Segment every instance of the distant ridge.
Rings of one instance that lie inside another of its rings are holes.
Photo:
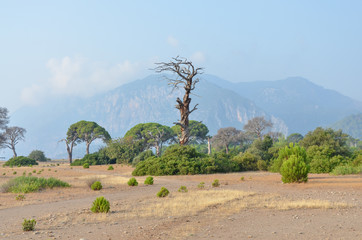
[[[332,128],[336,130],[340,130],[339,129],[348,134],[354,138],[361,140],[362,140],[362,113],[360,114],[351,115],[347,117],[346,117],[339,121],[331,125],[331,129]]]

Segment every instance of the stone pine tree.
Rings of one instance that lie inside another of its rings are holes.
[[[196,76],[202,73],[202,68],[196,68],[193,63],[185,58],[180,58],[178,55],[169,62],[162,62],[156,63],[157,67],[155,69],[156,73],[169,72],[173,73],[174,78],[168,78],[168,84],[173,86],[173,90],[177,89],[181,86],[184,90],[184,94],[183,99],[177,98],[176,101],[177,103],[175,107],[179,110],[180,114],[180,120],[173,124],[179,125],[181,129],[181,134],[179,140],[180,145],[184,145],[188,144],[189,140],[190,133],[189,124],[189,115],[197,109],[198,103],[190,110],[191,99],[190,96],[191,92],[195,89],[195,87],[199,80]]]
[[[19,141],[24,141],[25,139],[24,134],[25,136],[26,131],[24,128],[18,127],[14,126],[16,127],[9,127],[5,128],[5,132],[3,134],[4,139],[3,141],[3,145],[8,148],[12,150],[14,155],[14,158],[18,156],[17,155],[15,147]]]

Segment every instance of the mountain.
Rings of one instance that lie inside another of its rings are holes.
[[[100,95],[87,99],[73,98],[55,99],[36,107],[27,107],[18,111],[11,116],[11,124],[27,128],[26,143],[19,143],[18,148],[20,154],[26,155],[35,149],[45,151],[46,155],[53,158],[65,157],[65,144],[59,142],[66,134],[68,128],[71,124],[81,120],[94,121],[107,129],[113,138],[122,137],[126,131],[138,123],[155,122],[170,126],[179,119],[179,113],[175,106],[177,97],[183,96],[182,89],[172,91],[165,80],[159,75],[152,75],[143,79],[132,82]],[[215,84],[209,82],[207,78],[202,78],[195,89],[191,104],[193,106],[198,103],[197,110],[190,115],[190,119],[201,121],[208,126],[211,134],[215,134],[219,128],[231,126],[241,129],[248,120],[257,116],[264,116],[275,124],[273,131],[279,131],[287,134],[288,128],[283,121],[259,107],[253,102],[228,89],[222,88]],[[84,153],[84,146],[75,148],[75,157],[82,157]],[[93,144],[93,151],[98,148],[97,144]]]
[[[299,133],[304,134],[314,129],[319,126],[325,127],[329,126],[344,117],[358,113],[362,113],[362,103],[352,99],[332,90],[326,89],[311,82],[306,79],[299,77],[291,77],[283,80],[273,81],[245,82],[232,83],[214,76],[204,76],[210,81],[219,86],[233,91],[246,98],[250,99],[258,106],[265,110],[269,113],[283,120],[288,127],[290,133]]]
[[[361,114],[351,115],[347,117],[346,117],[339,121],[331,125],[331,128],[338,130],[340,129],[344,132],[348,134],[354,138],[362,140],[362,112]]]

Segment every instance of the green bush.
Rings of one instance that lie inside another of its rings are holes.
[[[166,187],[161,187],[161,190],[157,193],[157,197],[164,197],[168,196],[169,192],[168,189],[164,188]]]
[[[251,171],[258,170],[257,163],[260,158],[257,156],[251,153],[247,152],[243,153],[240,153],[236,156],[231,159],[238,165],[240,171]]]
[[[128,184],[130,186],[138,186],[138,184],[137,180],[133,177],[134,178],[129,179]]]
[[[134,158],[132,162],[132,165],[135,166],[140,162],[146,160],[147,158],[155,156],[155,155],[152,150],[148,150],[144,151],[139,154],[135,157]]]
[[[178,192],[180,192],[184,193],[188,192],[188,190],[186,186],[180,186],[180,189],[179,187]]]
[[[108,200],[107,200],[102,196],[97,198],[96,199],[93,203],[91,209],[92,212],[97,213],[108,213],[110,209],[110,204]]]
[[[69,187],[71,186],[67,183],[54,178],[47,178],[49,179],[33,177],[22,176],[10,180],[6,183],[1,186],[1,191],[4,192],[22,193],[26,193],[38,191],[42,189],[48,188],[61,187]]]
[[[114,170],[113,166],[109,166],[107,170]]]
[[[40,162],[45,162],[51,160],[47,158],[46,158],[43,151],[38,150],[34,150],[29,154],[28,158],[33,159]]]
[[[285,146],[285,147],[280,149],[278,153],[278,157],[277,159],[273,159],[270,167],[269,170],[273,172],[280,172],[280,169],[283,163],[290,158],[290,156],[294,155],[302,159],[306,164],[307,158],[307,154],[305,149],[297,144],[290,143],[289,146]]]
[[[266,161],[262,160],[258,160],[257,162],[257,166],[258,170],[262,171],[266,171],[267,169],[267,165]]]
[[[219,187],[220,185],[219,180],[217,179],[215,179],[212,184],[212,187]]]
[[[280,169],[280,172],[282,176],[282,179],[283,183],[287,183],[298,182],[298,183],[303,182],[307,182],[308,178],[309,166],[307,166],[302,156],[291,155],[288,160],[284,161]]]
[[[33,219],[30,220],[24,219],[24,221],[22,225],[23,229],[23,231],[33,231],[35,227],[36,223],[37,222]]]
[[[89,163],[84,163],[83,166],[83,168],[86,168],[84,169],[89,168]]]
[[[19,166],[17,167],[24,166],[37,165],[39,164],[35,161],[37,160],[32,159],[22,156],[17,156],[19,157],[12,158],[5,162],[4,166],[8,166],[12,167],[15,166]]]
[[[200,189],[204,189],[205,185],[205,183],[204,182],[200,182],[197,187]]]
[[[116,162],[115,160],[108,157],[105,149],[102,149],[97,152],[90,154],[85,155],[82,159],[78,159],[72,162],[71,166],[81,166],[86,163],[87,163],[90,165],[100,165],[115,164]]]
[[[236,170],[236,164],[230,160],[228,155],[221,153],[214,154],[211,156],[197,152],[195,148],[191,146],[186,146],[174,145],[167,148],[164,154],[160,157],[150,157],[145,160],[138,163],[132,174],[136,176],[152,175],[156,176],[165,175],[180,175],[207,174],[219,172],[231,172]]]
[[[362,173],[362,165],[361,165],[357,167],[353,166],[346,165],[344,166],[338,166],[332,170],[331,174],[334,175],[342,175],[357,174]]]
[[[149,176],[145,179],[144,184],[147,185],[153,185],[154,181],[153,177],[151,176]]]
[[[102,185],[100,181],[98,181],[94,182],[91,186],[91,189],[97,191],[97,190],[101,190],[102,189]]]
[[[92,188],[92,185],[96,182],[101,180],[97,177],[91,177],[86,179],[86,183],[89,188]]]

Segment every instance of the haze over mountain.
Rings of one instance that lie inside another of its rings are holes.
[[[361,114],[357,114],[348,116],[337,122],[331,125],[331,129],[332,128],[336,130],[340,130],[339,129],[353,137],[357,139],[358,139],[362,140],[362,112]]]
[[[282,80],[274,81],[244,82],[234,83],[223,80],[214,76],[207,76],[207,79],[221,87],[232,90],[242,96],[254,101],[256,105],[273,115],[282,119],[287,125],[289,129],[289,133],[300,133],[304,135],[309,131],[319,126],[326,127],[349,115],[362,112],[362,103],[332,90],[326,89],[311,82],[304,78],[298,77],[290,77]]]
[[[219,128],[233,126],[241,130],[248,120],[257,116],[264,116],[274,122],[274,131],[279,131],[285,134],[296,132],[304,134],[318,126],[326,126],[352,113],[362,112],[362,104],[354,100],[333,91],[325,89],[301,78],[290,78],[278,81],[266,82],[232,83],[211,75],[201,75],[201,81],[197,84],[192,101],[192,106],[198,103],[198,109],[190,115],[190,119],[201,121],[208,126],[211,135],[215,134]],[[167,84],[166,80],[159,75],[152,75],[142,79],[126,84],[105,93],[86,99],[72,97],[57,99],[35,107],[25,107],[19,110],[12,115],[10,124],[27,128],[26,142],[18,145],[18,153],[25,156],[35,149],[45,151],[46,155],[53,158],[66,157],[65,144],[58,141],[65,137],[68,128],[71,124],[81,120],[95,121],[108,130],[113,138],[122,137],[126,131],[138,123],[155,122],[170,126],[179,119],[178,110],[174,108],[176,97],[182,95],[182,89],[173,91]],[[74,153],[74,157],[82,157],[85,151],[83,146],[77,146]],[[99,145],[94,144],[90,151],[98,149]]]

